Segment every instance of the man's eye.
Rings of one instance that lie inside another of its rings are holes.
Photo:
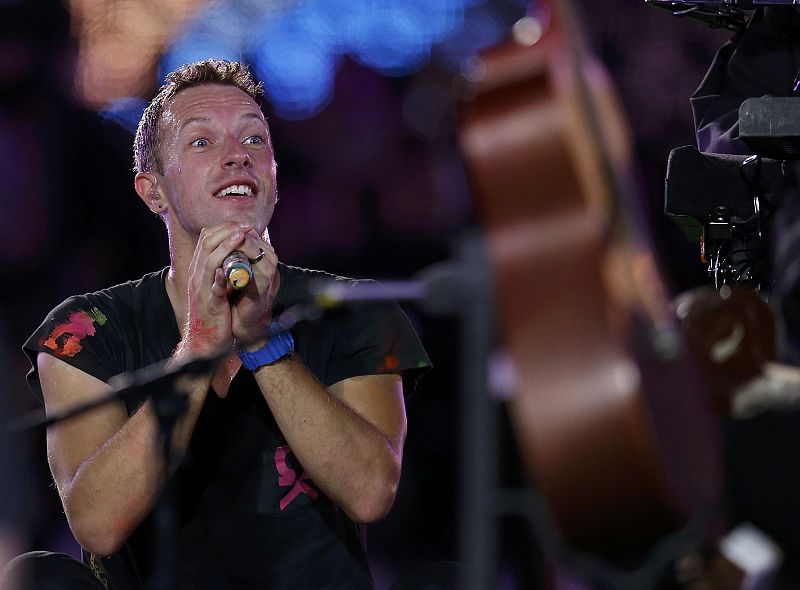
[[[191,146],[196,147],[207,147],[209,144],[208,140],[204,138],[198,138],[191,142]]]
[[[263,137],[259,136],[250,136],[245,139],[243,143],[246,145],[254,145],[263,144],[265,141]]]

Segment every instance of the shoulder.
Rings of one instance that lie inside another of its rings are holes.
[[[164,275],[168,269],[167,268],[144,275],[139,279],[125,282],[96,291],[68,297],[48,314],[48,318],[70,310],[79,309],[95,306],[102,308],[114,308],[135,305],[137,301],[154,295],[163,290]]]
[[[124,283],[94,292],[69,297],[53,309],[23,345],[23,349],[31,365],[28,380],[36,379],[37,355],[43,352],[56,357],[104,381],[112,376],[128,369],[128,350],[140,350],[140,346],[130,346],[128,341],[140,332],[137,328],[142,318],[158,318],[166,296],[159,293],[163,290],[163,270],[148,274],[137,280]]]
[[[113,324],[123,323],[126,317],[140,313],[144,307],[158,296],[158,290],[163,288],[163,270],[148,274],[137,280],[127,282],[97,291],[69,297],[53,309],[47,316],[40,329],[47,326],[52,331],[60,326],[75,336],[93,334],[96,327],[105,325],[111,319],[115,320]]]
[[[300,303],[307,303],[314,300],[317,288],[321,285],[331,283],[344,286],[350,286],[366,282],[375,282],[364,279],[358,279],[337,275],[320,270],[298,267],[279,263],[279,270],[281,282],[277,303],[278,307],[287,307]]]
[[[374,280],[345,277],[321,271],[280,265],[281,282],[277,305],[279,317],[286,309],[292,323],[302,319],[293,330],[298,350],[306,362],[319,356],[312,351],[324,350],[325,366],[314,371],[323,383],[329,385],[351,377],[392,373],[403,374],[406,392],[413,392],[415,379],[430,367],[430,362],[411,322],[395,301],[391,299],[391,289]],[[299,308],[296,313],[292,309],[293,305]]]
[[[164,293],[164,280],[168,268],[143,275],[140,279],[129,281],[72,299],[81,299],[106,306],[125,306],[136,307],[142,305]]]

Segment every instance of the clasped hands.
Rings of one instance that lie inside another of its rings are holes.
[[[194,353],[205,356],[217,354],[235,345],[242,350],[256,350],[265,344],[268,338],[268,328],[272,315],[272,304],[278,288],[277,256],[266,235],[260,236],[251,224],[229,221],[201,231],[189,268],[187,319],[183,337],[184,342]],[[222,268],[225,258],[234,251],[240,251],[253,261],[263,252],[265,256],[252,265],[253,275],[248,285],[240,290],[234,290],[229,286]]]

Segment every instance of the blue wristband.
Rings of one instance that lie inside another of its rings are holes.
[[[269,328],[270,337],[269,341],[263,346],[254,352],[239,351],[238,354],[244,367],[253,372],[263,366],[275,363],[279,360],[292,355],[294,351],[294,341],[290,332],[282,329],[277,322],[273,322]]]

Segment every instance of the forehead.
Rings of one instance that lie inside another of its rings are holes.
[[[247,94],[234,86],[218,84],[206,84],[184,89],[168,101],[163,110],[163,119],[165,123],[181,126],[190,120],[201,119],[248,118],[256,118],[265,123],[264,115],[254,100]]]

